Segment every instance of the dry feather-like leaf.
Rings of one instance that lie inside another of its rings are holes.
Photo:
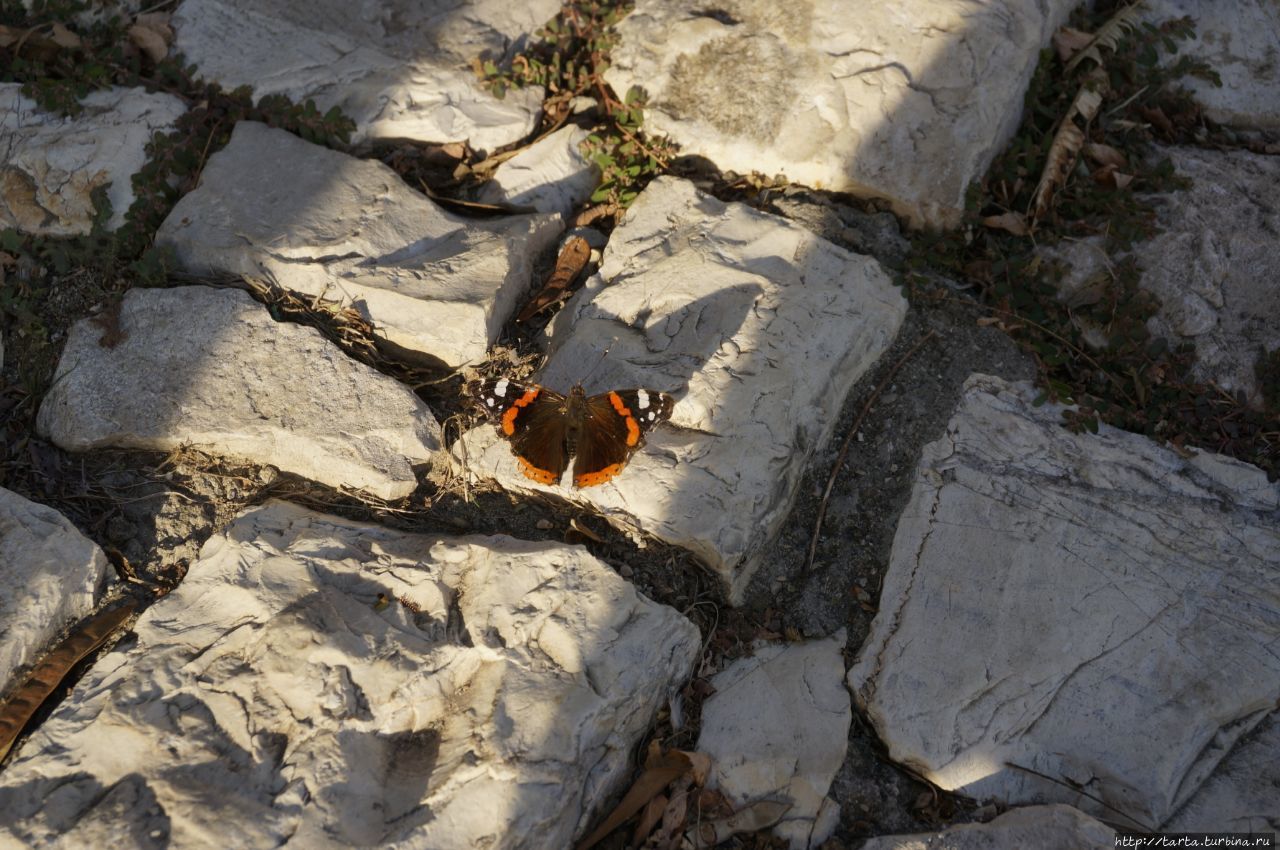
[[[1105,166],[1123,167],[1127,161],[1123,153],[1110,145],[1089,142],[1084,147],[1084,152],[1088,158],[1100,165]]]
[[[981,221],[984,226],[991,228],[1004,230],[1016,236],[1025,236],[1030,232],[1023,216],[1015,211],[1011,211],[999,215],[984,217]]]
[[[1104,24],[1097,30],[1088,46],[1078,52],[1066,65],[1064,69],[1068,74],[1086,59],[1092,59],[1099,67],[1104,64],[1101,53],[1103,49],[1114,52],[1121,38],[1138,26],[1138,17],[1143,4],[1141,0],[1118,11]]]
[[[32,669],[27,678],[0,706],[0,761],[6,756],[18,735],[35,712],[76,664],[104,643],[107,639],[136,609],[136,603],[130,601],[121,606],[98,613],[77,625],[70,634],[50,652]]]
[[[671,783],[693,770],[691,754],[675,749],[663,753],[659,742],[653,741],[650,745],[643,772],[611,813],[585,838],[577,844],[575,850],[588,850],[642,809]]]
[[[1060,61],[1065,62],[1093,41],[1093,34],[1069,27],[1061,27],[1053,36],[1052,43]]]
[[[1093,72],[1085,81],[1065,115],[1050,147],[1043,172],[1035,191],[1027,217],[1033,224],[1046,212],[1053,193],[1057,188],[1065,184],[1079,152],[1086,139],[1085,131],[1102,103],[1103,95],[1096,87],[1105,86],[1105,78]]]

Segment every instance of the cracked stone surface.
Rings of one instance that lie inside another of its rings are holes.
[[[100,599],[106,582],[108,562],[100,548],[77,530],[66,518],[51,508],[30,501],[9,490],[0,487],[0,586],[5,590],[0,595],[0,693],[20,669],[32,664],[65,627],[91,613]]]
[[[580,150],[580,144],[589,136],[586,130],[572,125],[560,129],[525,149],[498,167],[491,181],[484,185],[477,198],[480,202],[530,207],[540,212],[558,212],[566,221],[575,208],[587,201],[599,183],[599,171]]]
[[[407,496],[417,485],[413,464],[426,462],[439,447],[440,427],[427,407],[405,386],[348,357],[313,328],[273,321],[265,308],[242,291],[194,286],[168,289],[133,289],[126,294],[118,315],[79,321],[71,330],[50,389],[37,415],[39,433],[68,451],[113,447],[168,451],[187,444],[265,464],[333,486],[360,489],[387,500]]]
[[[1098,434],[1072,434],[1061,427],[1058,406],[1034,407],[1035,389],[976,374],[971,379],[943,438],[925,448],[908,506],[899,522],[877,616],[848,681],[856,699],[887,745],[891,756],[944,788],[1008,803],[1065,802],[1112,821],[1121,813],[1152,828],[1162,825],[1199,792],[1240,738],[1276,711],[1280,666],[1274,647],[1280,636],[1280,491],[1257,467],[1205,452],[1185,458],[1141,436],[1101,426]],[[1074,792],[1007,763],[1076,784],[1115,809],[1107,809]],[[1206,811],[1197,830],[1226,831],[1233,821],[1221,812]]]
[[[147,93],[143,89],[121,88],[90,92],[82,101],[83,113],[73,118],[41,111],[35,102],[21,95],[21,83],[0,83],[0,228],[13,227],[23,232],[47,236],[75,236],[91,232],[94,215],[93,191],[103,188],[112,211],[105,227],[118,229],[134,199],[131,178],[146,162],[145,146],[156,132],[172,130],[175,121],[186,111],[182,100],[169,94]]]
[[[965,0],[917,0],[860,7],[854,16],[840,0],[779,4],[761,0],[729,0],[710,12],[697,0],[638,0],[635,10],[618,24],[620,39],[605,79],[620,94],[637,85],[649,94],[645,115],[646,132],[669,135],[685,153],[706,157],[722,169],[780,175],[811,187],[886,198],[915,226],[953,226],[959,222],[967,186],[982,174],[1017,128],[1025,90],[1042,48],[1075,4],[1069,0],[1013,0],[976,6]],[[752,68],[751,86],[743,86],[743,67]]]
[[[353,306],[375,326],[376,333],[390,346],[452,368],[481,359],[529,287],[536,256],[554,242],[562,227],[558,214],[518,215],[478,221],[452,215],[406,184],[387,166],[336,152],[256,122],[240,122],[226,148],[209,158],[200,186],[177,204],[157,233],[157,243],[172,248],[180,264],[192,273],[246,275],[266,279],[290,290]]]
[[[1028,850],[1112,850],[1115,846],[1116,831],[1066,804],[1026,807],[1007,812],[987,823],[959,825],[939,832],[873,837],[862,845],[861,850]]]
[[[791,807],[773,832],[787,840],[793,850],[816,848],[828,839],[839,822],[839,805],[825,795],[845,756],[852,714],[844,677],[843,649],[847,638],[843,628],[830,638],[801,643],[757,645],[753,655],[739,660],[710,679],[715,691],[703,704],[697,750],[712,757],[712,781],[737,809],[765,799],[791,803]]]
[[[699,632],[674,610],[651,602],[582,548],[493,537],[426,537],[325,516],[280,501],[249,510],[207,543],[181,586],[143,613],[128,645],[102,658],[0,775],[0,844],[7,846],[268,847],[392,846],[412,850],[453,847],[568,847],[609,793],[628,778],[630,750],[700,653]]]
[[[405,139],[434,143],[467,142],[477,150],[487,151],[518,141],[533,131],[539,118],[543,91],[538,87],[509,90],[501,101],[486,90],[469,64],[476,56],[500,59],[558,13],[560,0],[534,0],[516,5],[496,0],[414,2],[402,0],[186,0],[174,12],[175,49],[200,68],[202,75],[227,87],[252,86],[256,98],[281,93],[299,103],[311,98],[322,112],[336,105],[358,125],[352,140]]]
[[[1280,237],[1280,209],[1277,205],[1277,189],[1280,185],[1280,157],[1256,155],[1244,150],[1225,152],[1187,148],[1161,148],[1155,155],[1170,158],[1179,175],[1192,179],[1193,187],[1155,198],[1161,233],[1133,250],[1143,270],[1141,285],[1161,299],[1161,310],[1148,326],[1153,333],[1177,343],[1194,342],[1196,353],[1195,377],[1245,394],[1254,405],[1262,405],[1262,395],[1254,369],[1260,352],[1280,350]]]
[[[550,329],[550,357],[539,381],[562,392],[589,374],[588,392],[639,386],[673,393],[678,399],[671,424],[657,427],[623,473],[606,484],[586,489],[537,484],[522,476],[508,445],[488,423],[472,430],[462,442],[470,470],[515,491],[551,493],[593,509],[620,528],[642,531],[692,551],[723,578],[732,600],[739,600],[763,547],[786,518],[808,459],[828,440],[848,391],[892,342],[905,315],[906,302],[875,259],[849,253],[789,221],[702,194],[686,181],[665,176],[648,185],[611,237],[598,272],[557,316]]]
[[[1222,87],[1189,75],[1179,80],[1205,108],[1205,114],[1215,122],[1246,128],[1280,128],[1280,7],[1272,0],[1146,0],[1143,18],[1153,23],[1188,16],[1192,18],[1195,29],[1193,39],[1179,43],[1178,54],[1162,60],[1170,64],[1186,54],[1205,61],[1220,75]]]
[[[1204,823],[1212,823],[1226,832],[1280,832],[1280,757],[1280,714],[1273,712],[1236,745],[1196,793],[1163,827],[1167,832],[1199,831]]]

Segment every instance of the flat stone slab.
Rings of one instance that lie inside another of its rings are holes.
[[[721,169],[776,175],[817,188],[885,198],[915,226],[948,227],[959,223],[968,184],[980,177],[1015,132],[1039,52],[1076,3],[1066,0],[1018,0],[978,6],[964,0],[913,0],[860,7],[854,16],[841,0],[818,0],[797,7],[760,0],[739,0],[710,13],[698,0],[638,0],[635,10],[618,24],[620,39],[605,79],[620,95],[636,85],[646,91],[645,132],[668,135],[685,153],[707,157]],[[748,87],[742,74],[751,68]]]
[[[133,289],[126,294],[117,317],[80,321],[71,329],[51,387],[38,412],[37,427],[40,433],[69,452],[111,447],[168,451],[186,444],[272,466],[334,487],[360,489],[384,499],[402,498],[414,490],[417,483],[412,464],[426,462],[439,447],[440,427],[430,411],[406,386],[350,358],[313,328],[273,321],[265,308],[242,291],[193,286],[168,289]]]
[[[101,598],[107,575],[108,563],[103,551],[54,509],[32,502],[9,490],[0,487],[0,585],[5,589],[0,595],[0,694],[22,668],[33,665],[63,629],[91,613]]]
[[[739,809],[763,799],[789,803],[790,808],[773,830],[795,850],[815,849],[828,839],[839,822],[839,805],[825,795],[845,758],[852,715],[842,653],[847,639],[843,629],[828,639],[791,644],[759,645],[751,657],[739,659],[709,681],[716,691],[703,703],[697,751],[711,755],[713,784]]]
[[[553,243],[563,226],[556,214],[522,215],[479,221],[452,215],[406,184],[387,166],[336,152],[257,122],[240,122],[227,146],[208,160],[200,186],[177,204],[157,233],[157,243],[172,248],[180,265],[192,273],[246,275],[266,279],[287,289],[355,307],[374,325],[376,333],[393,347],[423,355],[450,368],[481,359],[531,284],[533,263],[541,250]]]
[[[582,152],[580,146],[588,135],[587,130],[571,125],[562,128],[535,143],[498,166],[491,180],[481,188],[476,200],[487,203],[529,207],[541,212],[557,212],[567,221],[574,209],[586,202],[600,182],[600,171]]]
[[[143,613],[133,630],[137,640],[101,659],[0,775],[0,845],[45,846],[57,838],[77,846],[140,846],[201,847],[328,847],[465,848],[569,847],[611,792],[629,777],[629,755],[659,708],[688,673],[701,650],[698,630],[674,610],[649,601],[581,547],[518,541],[507,537],[423,537],[327,516],[274,501],[246,512],[207,543],[181,586]]]
[[[1179,54],[1164,61],[1172,63],[1181,55],[1189,55],[1205,61],[1220,75],[1222,86],[1190,76],[1181,78],[1178,83],[1191,91],[1209,118],[1218,123],[1251,129],[1280,127],[1280,8],[1269,0],[1147,0],[1143,17],[1146,21],[1157,22],[1189,16],[1194,20],[1195,34],[1189,41],[1179,42]]]
[[[1035,388],[977,374],[971,377],[944,437],[925,448],[909,504],[900,519],[876,619],[848,680],[855,698],[888,746],[890,756],[946,789],[1006,803],[1066,802],[1111,822],[1123,815],[1154,830],[1191,799],[1241,738],[1276,710],[1280,670],[1280,485],[1269,483],[1260,469],[1222,456],[1200,452],[1186,458],[1141,436],[1101,426],[1098,434],[1072,434],[1061,427],[1059,406],[1034,406]],[[1197,830],[1228,830],[1230,824],[1207,811]],[[1064,783],[1074,783],[1112,808],[1097,805]]]
[[[987,823],[961,825],[937,832],[873,837],[862,845],[861,850],[1029,850],[1114,850],[1116,831],[1069,806],[1059,804],[1021,808],[1007,812]]]
[[[1272,712],[1235,746],[1193,796],[1175,815],[1161,825],[1162,830],[1168,832],[1190,832],[1203,830],[1205,823],[1223,831],[1242,833],[1275,832],[1280,825],[1280,794],[1275,793],[1280,784],[1280,713]]]
[[[588,392],[639,386],[671,393],[678,398],[671,424],[657,427],[623,473],[606,484],[584,489],[534,483],[521,473],[507,443],[487,423],[467,433],[462,448],[471,471],[517,492],[551,494],[593,509],[621,528],[638,530],[692,551],[723,578],[732,600],[739,601],[763,547],[786,518],[808,459],[828,441],[848,391],[892,342],[905,315],[906,302],[875,259],[849,253],[790,221],[702,194],[685,180],[663,177],[648,185],[610,238],[599,273],[560,311],[550,329],[550,357],[539,381],[562,393],[589,374]]]
[[[151,94],[142,89],[118,88],[91,92],[82,100],[83,112],[74,118],[41,111],[35,102],[21,95],[21,83],[0,83],[0,138],[4,138],[4,156],[0,164],[0,228],[15,228],[22,232],[45,236],[69,236],[89,234],[95,214],[92,192],[104,187],[112,212],[106,223],[107,230],[118,229],[135,198],[130,178],[147,162],[145,147],[156,132],[169,132],[186,108],[179,98],[163,93]]]
[[[1223,152],[1190,148],[1161,148],[1155,155],[1170,158],[1179,175],[1191,178],[1191,188],[1155,197],[1161,233],[1133,249],[1143,271],[1141,285],[1161,299],[1161,309],[1149,330],[1176,343],[1192,342],[1196,350],[1195,377],[1214,382],[1231,391],[1243,391],[1252,403],[1262,405],[1262,395],[1254,368],[1260,352],[1280,350],[1280,206],[1280,157],[1258,155],[1242,150]]]
[[[323,112],[336,105],[358,125],[352,142],[375,139],[409,139],[424,142],[466,142],[485,152],[518,141],[533,131],[539,118],[543,91],[538,87],[509,91],[501,101],[487,91],[470,66],[471,59],[483,56],[497,60],[557,14],[560,0],[535,0],[517,4],[465,1],[364,0],[184,0],[172,16],[176,50],[198,66],[202,75],[227,87],[253,86],[255,97],[283,93],[298,103],[311,98]]]

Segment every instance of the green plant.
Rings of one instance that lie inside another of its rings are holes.
[[[908,290],[916,299],[954,298],[929,283],[937,273],[974,281],[981,285],[982,307],[1036,359],[1043,390],[1041,399],[1076,404],[1064,417],[1069,428],[1095,430],[1101,421],[1178,445],[1194,445],[1246,459],[1277,475],[1280,471],[1280,434],[1273,405],[1265,412],[1192,377],[1193,351],[1150,336],[1148,322],[1160,308],[1156,298],[1139,286],[1141,271],[1132,260],[1120,260],[1083,292],[1066,299],[1060,292],[1060,270],[1045,260],[1037,245],[1098,236],[1110,256],[1118,257],[1135,241],[1153,236],[1159,223],[1146,197],[1186,186],[1167,160],[1152,156],[1152,140],[1181,141],[1215,131],[1175,81],[1187,72],[1213,80],[1212,70],[1186,58],[1161,66],[1158,51],[1171,50],[1191,34],[1189,21],[1179,19],[1160,26],[1112,26],[1105,41],[1105,102],[1097,120],[1084,125],[1078,149],[1104,155],[1109,165],[1083,158],[1064,170],[1035,234],[1009,232],[1005,216],[1029,210],[1063,115],[1067,115],[1082,86],[1051,51],[1044,52],[1027,94],[1022,125],[1006,149],[967,197],[966,226],[953,233],[920,235],[906,267]],[[1076,18],[1082,26],[1107,18],[1101,3],[1089,19]],[[1260,375],[1279,368],[1271,359],[1260,365]]]
[[[537,32],[529,48],[501,67],[491,59],[476,60],[475,69],[499,98],[511,87],[537,85],[546,88],[548,95],[544,105],[544,132],[565,122],[574,97],[587,96],[595,98],[597,123],[584,145],[584,153],[600,168],[602,180],[591,201],[623,209],[632,202],[647,182],[665,170],[675,151],[666,140],[646,138],[641,129],[643,122],[643,93],[635,87],[620,100],[603,79],[616,38],[612,25],[631,9],[628,3],[581,0],[567,4],[553,21]]]

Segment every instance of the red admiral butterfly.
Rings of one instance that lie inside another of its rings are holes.
[[[599,485],[618,475],[641,445],[648,430],[670,417],[676,400],[664,393],[645,389],[618,390],[587,397],[581,385],[574,386],[568,397],[534,384],[523,384],[506,378],[485,380],[472,390],[503,436],[507,438],[525,476],[542,484],[558,484],[571,456],[576,458],[572,477],[575,488]]]

